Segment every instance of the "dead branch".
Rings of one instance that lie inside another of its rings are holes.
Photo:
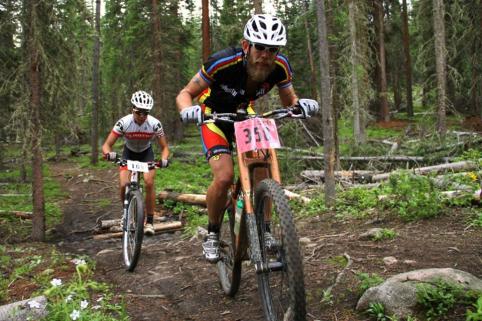
[[[32,217],[32,212],[18,211],[0,210],[0,214],[13,215],[20,218],[25,219],[31,219]]]
[[[284,189],[285,196],[289,199],[297,199],[306,204],[310,202],[311,200],[311,199],[298,194],[290,191],[286,189]]]
[[[206,206],[206,195],[202,194],[184,194],[173,192],[163,191],[158,194],[158,198],[161,200],[165,200],[167,199],[176,201],[195,205]],[[308,198],[287,190],[285,188],[285,194],[288,199],[300,199],[303,203],[307,203],[312,200]]]
[[[161,191],[158,195],[159,200],[172,200],[185,203],[196,205],[206,206],[206,196],[202,194],[184,194],[173,192],[165,191]]]
[[[174,231],[182,229],[182,223],[177,221],[175,222],[158,223],[154,224],[154,229],[156,233],[156,234],[166,232]],[[122,237],[123,233],[124,232],[114,232],[112,233],[107,233],[95,235],[93,237],[94,240],[103,240],[113,238],[118,238]]]
[[[353,262],[350,256],[346,253],[344,253],[343,256],[347,259],[347,263],[345,267],[343,269],[338,275],[335,280],[335,283],[328,287],[325,291],[325,292],[330,293],[332,292],[333,288],[335,288],[340,282],[342,278],[346,273],[349,269]]]
[[[351,171],[334,171],[335,179],[343,179],[355,182],[356,181],[367,181],[372,176],[380,172],[364,170],[355,170]],[[310,180],[324,180],[325,174],[324,170],[305,170],[300,173],[301,176]]]
[[[320,145],[318,141],[314,138],[313,134],[309,130],[303,121],[299,120],[300,125],[301,124],[305,131],[313,142],[319,147]]]
[[[475,169],[477,167],[475,163],[470,161],[461,161],[459,162],[451,163],[431,166],[418,168],[415,168],[411,170],[414,174],[419,174],[421,175],[431,173],[437,173],[444,172],[450,170],[452,171],[471,170]],[[394,172],[378,174],[372,176],[371,181],[376,182],[388,179]]]

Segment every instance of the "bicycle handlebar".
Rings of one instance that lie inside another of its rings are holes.
[[[202,115],[204,119],[201,125],[204,124],[219,122],[229,123],[233,123],[257,117],[263,118],[267,118],[280,119],[289,117],[292,118],[303,118],[303,115],[297,107],[289,107],[277,109],[260,114],[249,114],[244,110],[239,110],[235,113],[215,113]]]
[[[127,166],[127,159],[122,159],[121,157],[117,156],[115,160],[111,161],[114,163],[119,165],[120,166]],[[159,163],[160,162],[151,161],[147,162],[149,170],[157,168],[161,168],[161,167]]]

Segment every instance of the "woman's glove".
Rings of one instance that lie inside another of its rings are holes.
[[[161,159],[158,163],[158,167],[163,168],[167,168],[169,165],[169,160],[167,159]]]
[[[109,161],[115,161],[117,157],[117,153],[115,152],[111,152],[107,153],[103,155],[104,159],[105,159]]]

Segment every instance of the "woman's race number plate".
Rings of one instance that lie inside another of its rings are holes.
[[[276,125],[274,119],[258,118],[252,118],[241,122],[237,122],[234,124],[237,149],[238,153],[242,153],[253,150],[273,148],[280,148],[280,143]]]
[[[148,163],[136,161],[127,160],[127,166],[128,170],[132,171],[143,172],[149,172],[148,165]]]

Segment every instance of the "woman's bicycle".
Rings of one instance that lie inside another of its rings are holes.
[[[123,256],[125,265],[128,271],[133,272],[139,260],[144,233],[145,206],[140,177],[140,173],[146,172],[159,166],[153,162],[143,162],[127,160],[117,157],[114,162],[121,166],[126,166],[130,173],[130,182],[126,187],[123,207],[122,226],[123,235],[122,240]]]
[[[284,108],[258,115],[248,115],[244,113],[228,113],[205,115],[203,124],[222,122],[234,123],[239,173],[239,177],[230,192],[220,233],[220,247],[221,257],[217,264],[220,283],[225,293],[233,297],[238,291],[241,279],[242,261],[250,259],[255,268],[259,291],[265,316],[267,321],[306,320],[306,305],[302,259],[298,238],[293,219],[293,215],[281,185],[280,173],[275,148],[280,147],[278,135],[274,119],[289,117],[298,118],[294,108]]]

